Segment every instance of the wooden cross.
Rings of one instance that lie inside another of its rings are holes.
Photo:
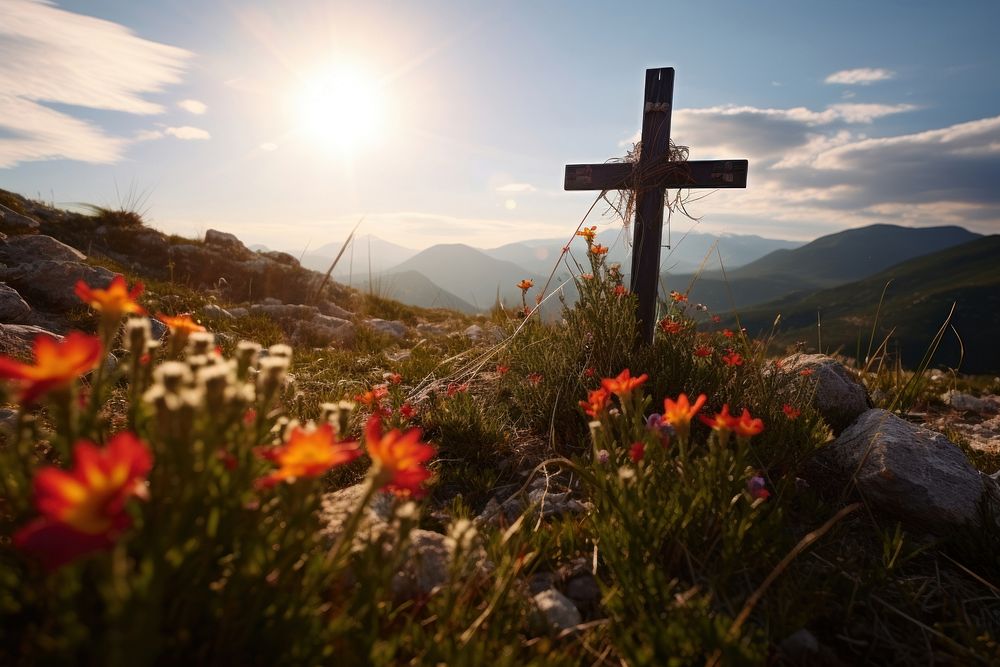
[[[669,188],[746,188],[748,160],[700,161],[670,162],[670,130],[674,75],[674,68],[647,69],[646,76],[640,155],[637,163],[613,163],[578,165],[566,165],[565,190],[634,190],[637,200],[631,272],[631,290],[638,295],[638,316],[641,340],[648,344],[652,342],[654,332],[665,191]]]

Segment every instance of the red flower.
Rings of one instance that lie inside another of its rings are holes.
[[[509,365],[498,364],[496,367],[496,372],[502,376],[507,374],[511,370]]]
[[[391,384],[396,385],[400,384],[402,381],[402,375],[396,372],[393,372],[388,375],[388,380]]]
[[[608,247],[606,247],[600,244],[595,244],[590,248],[590,252],[596,256],[606,255],[608,251]]]
[[[734,332],[726,328],[721,332],[723,336],[727,338],[731,338],[734,336]]]
[[[721,322],[722,317],[718,315],[714,315],[710,318],[713,323],[717,323]]]
[[[727,433],[734,430],[739,422],[739,419],[730,414],[728,404],[724,404],[721,411],[710,417],[703,415],[699,415],[699,419],[714,430],[718,432]]]
[[[596,374],[596,369],[593,367],[586,367],[583,372],[584,377],[589,378],[593,378]]]
[[[526,292],[534,286],[534,283],[532,279],[523,279],[516,285],[522,292]]]
[[[54,467],[43,467],[34,478],[35,505],[42,515],[14,534],[14,545],[39,559],[46,569],[53,570],[91,552],[109,548],[132,523],[124,505],[133,496],[142,496],[146,494],[145,478],[152,466],[152,456],[147,446],[132,433],[122,432],[113,437],[102,450],[93,443],[81,440],[74,445],[73,457],[76,465],[70,472]]]
[[[791,405],[786,403],[782,408],[786,416],[790,420],[795,420],[800,416],[801,412],[800,410]]]
[[[399,413],[401,417],[407,420],[411,420],[416,413],[416,411],[410,403],[404,402],[399,409]]]
[[[584,237],[588,245],[594,240],[596,233],[596,225],[588,228],[586,227],[579,231],[577,231],[575,235]]]
[[[624,296],[628,293],[626,289],[623,285],[615,285],[614,292],[615,296],[620,297]]]
[[[722,358],[723,362],[728,366],[739,366],[743,364],[743,359],[741,355],[731,350],[729,350],[727,354],[723,355]]]
[[[807,369],[809,368],[800,370],[799,375],[802,376],[809,376],[813,374],[813,369]]]
[[[670,291],[670,296],[673,301],[679,303],[688,301],[687,295],[679,292],[675,290]]]
[[[146,311],[135,301],[145,288],[141,282],[136,282],[131,290],[128,290],[125,278],[120,275],[116,275],[106,289],[92,288],[82,280],[77,282],[75,288],[75,294],[85,303],[95,310],[99,311],[109,317],[116,318],[128,313],[145,315]]]
[[[532,373],[527,376],[526,379],[530,384],[534,386],[538,386],[541,382],[543,378],[542,374],[535,372],[537,373]]]
[[[669,318],[664,318],[659,323],[660,328],[664,333],[671,334],[675,334],[680,333],[683,329],[682,323],[676,320]]]
[[[79,332],[71,332],[59,342],[50,336],[40,335],[34,339],[34,365],[25,364],[8,357],[0,356],[0,378],[18,381],[23,388],[19,398],[23,403],[30,404],[43,394],[62,388],[69,387],[76,378],[98,366],[102,354],[101,343],[98,338]]]
[[[641,442],[634,442],[631,446],[629,452],[629,456],[634,463],[638,463],[644,458],[645,452],[645,445]]]
[[[763,420],[756,418],[752,418],[748,410],[744,408],[733,429],[736,432],[737,436],[749,438],[762,432],[764,428]]]
[[[695,348],[694,353],[695,357],[702,357],[702,358],[710,356],[713,354],[713,348],[703,344]]]
[[[420,440],[422,432],[416,428],[411,428],[404,433],[396,428],[383,436],[380,419],[374,416],[368,420],[365,432],[365,440],[367,451],[373,462],[375,482],[380,488],[385,488],[397,494],[412,494],[415,498],[423,494],[422,483],[432,475],[424,465],[434,454],[434,448]]]
[[[632,391],[642,385],[648,378],[648,373],[634,378],[630,376],[630,371],[627,367],[616,378],[605,378],[601,380],[602,387],[609,392],[616,395],[622,400],[631,395]]]
[[[256,451],[261,457],[275,463],[280,467],[269,475],[257,481],[257,485],[262,488],[270,488],[283,481],[293,482],[302,477],[317,477],[333,467],[352,461],[362,454],[356,441],[338,441],[331,424],[327,423],[309,431],[297,426],[293,429],[287,442],[280,446],[268,448],[260,448]]]
[[[588,397],[587,401],[580,401],[579,404],[586,414],[595,419],[600,417],[607,408],[609,403],[611,394],[604,387],[588,391]]]
[[[360,403],[369,407],[374,407],[379,405],[382,399],[388,395],[388,388],[385,384],[375,386],[368,390],[360,394],[355,395],[355,400]]]
[[[446,393],[447,397],[451,398],[456,394],[466,392],[468,389],[468,384],[464,383],[460,384],[452,382],[447,387]]]
[[[691,421],[707,400],[706,394],[700,394],[692,405],[685,393],[681,393],[675,401],[669,398],[665,398],[662,420],[672,425],[679,436],[684,437],[689,433]]]

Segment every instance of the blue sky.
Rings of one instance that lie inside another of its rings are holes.
[[[214,227],[294,254],[341,238],[364,215],[364,231],[413,247],[456,241],[486,247],[526,238],[569,236],[594,195],[562,192],[563,165],[622,156],[639,129],[644,68],[675,66],[673,137],[697,159],[749,158],[749,189],[714,193],[690,206],[699,230],[806,239],[848,227],[884,222],[912,225],[959,224],[981,232],[1000,232],[1000,48],[995,43],[1000,6],[993,2],[718,2],[710,3],[245,1],[0,0],[0,187],[65,205],[81,202],[116,206],[131,188],[143,193],[150,223],[162,230],[192,236]],[[674,234],[696,224],[675,219]]]

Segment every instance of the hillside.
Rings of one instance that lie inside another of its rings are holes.
[[[478,313],[480,309],[438,286],[421,273],[414,271],[403,271],[396,273],[386,273],[373,278],[370,284],[367,279],[358,282],[356,278],[352,285],[364,292],[368,292],[409,305],[425,308],[444,308],[468,314]]]
[[[740,319],[750,335],[767,335],[777,314],[782,316],[775,343],[781,347],[805,340],[810,348],[817,344],[817,313],[821,314],[823,351],[841,349],[850,356],[865,354],[882,291],[889,284],[880,314],[875,346],[892,330],[890,352],[898,354],[905,366],[914,367],[919,363],[934,334],[947,316],[953,302],[957,304],[952,323],[966,349],[961,371],[971,373],[1000,373],[1000,349],[996,344],[1000,323],[1000,235],[992,235],[901,263],[867,278],[800,297],[788,297],[741,312]],[[936,363],[955,368],[959,363],[959,344],[954,334],[948,333],[935,359]]]
[[[719,270],[705,271],[701,275],[664,273],[662,277],[667,289],[685,290],[690,285],[690,300],[709,305],[714,311],[727,311],[733,306],[740,308],[781,298],[794,293],[803,293],[828,288],[867,277],[901,262],[970,241],[982,236],[959,227],[910,228],[892,225],[873,225],[824,236],[796,249],[780,249],[744,266],[726,270],[726,276]]]
[[[469,302],[478,309],[487,309],[495,302],[498,292],[506,304],[520,303],[520,292],[515,285],[523,279],[533,279],[538,284],[544,281],[538,274],[533,274],[513,263],[495,259],[469,246],[462,244],[439,244],[425,250],[387,272],[385,276],[412,271],[420,273],[436,285],[447,288],[459,298]]]

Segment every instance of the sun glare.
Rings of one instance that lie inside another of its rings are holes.
[[[353,152],[374,143],[384,128],[384,101],[378,80],[356,67],[337,66],[325,69],[308,78],[295,98],[295,112],[297,128],[305,141],[317,143],[324,148],[344,152]]]

